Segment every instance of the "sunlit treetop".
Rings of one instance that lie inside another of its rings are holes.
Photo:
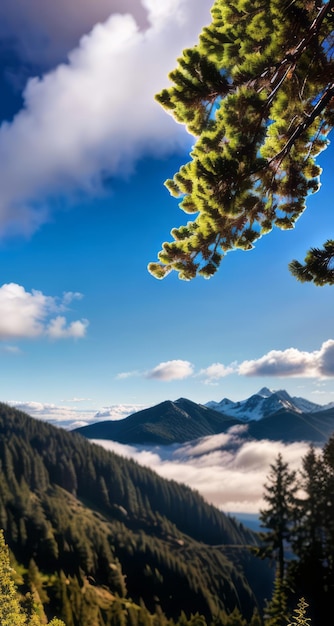
[[[256,240],[276,227],[290,230],[306,208],[306,196],[319,190],[321,169],[315,159],[328,144],[328,135],[334,124],[334,35],[333,31],[334,1],[308,0],[216,0],[211,10],[212,24],[203,28],[196,47],[184,50],[169,78],[172,84],[155,97],[196,139],[188,162],[165,184],[172,195],[180,199],[180,209],[194,217],[183,226],[171,230],[173,241],[164,243],[157,262],[149,264],[148,269],[156,278],[163,278],[172,270],[177,271],[180,279],[189,280],[200,274],[208,279],[216,272],[225,254],[234,249],[251,250]],[[290,268],[299,279],[317,281],[317,276],[295,261]],[[327,250],[325,268],[326,280],[319,278],[318,284],[334,281],[334,273],[331,269]]]

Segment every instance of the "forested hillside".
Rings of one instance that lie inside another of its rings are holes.
[[[223,611],[231,612],[237,606],[248,619],[256,606],[262,606],[264,597],[271,595],[272,572],[266,564],[250,555],[248,546],[257,544],[257,536],[204,501],[199,494],[180,484],[160,478],[152,471],[92,444],[83,437],[38,421],[6,405],[0,404],[0,526],[4,529],[6,540],[17,562],[23,590],[32,590],[43,604],[46,614],[62,617],[68,626],[107,626],[124,620],[126,601],[136,603],[137,608],[130,622],[136,625],[148,611],[160,614],[162,619],[179,617],[182,611],[188,616],[199,612],[210,622]]]

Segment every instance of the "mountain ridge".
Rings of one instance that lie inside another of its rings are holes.
[[[244,401],[234,402],[225,398],[219,403],[220,411],[212,407],[213,403],[198,404],[184,397],[174,401],[167,400],[159,404],[140,411],[118,421],[108,420],[73,429],[89,439],[103,439],[116,441],[123,444],[138,445],[165,445],[186,443],[204,437],[228,432],[231,427],[243,427],[242,438],[281,440],[287,442],[302,440],[317,444],[325,443],[334,430],[334,407],[330,405],[321,406],[301,398],[291,397],[284,389],[274,392],[262,387],[259,393],[254,394]]]
[[[175,401],[167,400],[154,406],[137,412],[121,420],[116,421],[108,420],[73,429],[79,433],[90,439],[114,439],[120,443],[168,445],[175,442],[182,443],[205,436],[222,432],[239,423],[235,418],[224,415],[208,407],[193,402],[185,398],[180,398]]]
[[[242,401],[233,402],[227,398],[223,398],[220,402],[210,401],[204,405],[222,413],[248,421],[261,419],[273,413],[282,408],[294,411],[298,413],[302,413],[317,412],[333,408],[333,402],[324,406],[296,396],[291,397],[285,390],[279,390],[273,391],[266,387],[262,387],[257,393]]]

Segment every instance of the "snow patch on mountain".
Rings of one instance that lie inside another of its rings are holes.
[[[225,414],[245,421],[258,420],[262,419],[284,408],[296,413],[302,413],[320,411],[330,408],[328,404],[325,407],[302,398],[296,397],[292,397],[284,390],[271,390],[264,386],[259,392],[242,401],[234,402],[225,397],[221,402],[210,401],[204,405],[208,407]]]

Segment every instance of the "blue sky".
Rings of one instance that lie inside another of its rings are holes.
[[[331,173],[334,151],[332,144],[318,159],[323,167],[321,191],[308,199],[308,209],[291,232],[276,231],[260,240],[253,251],[228,253],[218,274],[208,281],[200,278],[187,283],[172,275],[159,282],[147,272],[147,263],[154,261],[163,241],[169,240],[171,228],[184,222],[185,217],[163,184],[187,160],[193,139],[154,101],[154,93],[168,85],[167,75],[184,47],[195,44],[201,27],[209,21],[210,0],[165,0],[162,7],[158,0],[98,0],[93,3],[64,0],[52,4],[37,0],[3,0],[0,9],[1,114],[0,141],[0,360],[1,400],[21,407],[33,415],[64,425],[126,416],[137,409],[182,396],[203,403],[228,397],[233,400],[243,399],[266,385],[323,404],[334,401],[334,361],[333,288],[298,284],[286,267],[294,257],[302,261],[309,246],[319,246],[332,235],[334,182]]]

